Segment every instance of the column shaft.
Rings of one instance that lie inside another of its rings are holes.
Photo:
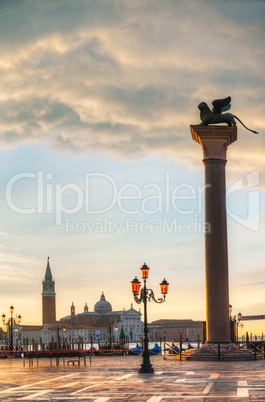
[[[211,231],[206,231],[205,238],[205,259],[206,281],[206,305],[207,343],[218,342],[230,342],[229,312],[229,295],[228,272],[227,232],[226,205],[226,191],[225,168],[226,160],[214,159],[204,159],[205,169],[205,220],[209,225]]]

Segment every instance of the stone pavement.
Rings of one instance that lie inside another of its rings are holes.
[[[234,362],[202,362],[180,361],[172,359],[164,360],[162,356],[154,356],[150,358],[155,371],[154,375],[139,375],[137,371],[142,361],[141,356],[93,356],[91,366],[88,358],[86,367],[82,362],[80,366],[63,365],[61,361],[59,366],[51,366],[48,359],[39,360],[39,367],[34,360],[34,366],[29,367],[27,361],[25,368],[21,359],[0,359],[0,401],[54,401],[117,402],[125,401],[136,402],[210,401],[265,401],[265,360]]]

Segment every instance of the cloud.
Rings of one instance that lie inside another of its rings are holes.
[[[189,124],[200,123],[197,105],[202,99],[210,103],[216,97],[232,96],[232,111],[242,119],[247,126],[262,132],[264,128],[264,61],[262,13],[264,9],[264,3],[253,1],[251,8],[247,2],[240,2],[240,11],[236,13],[239,2],[179,1],[145,1],[82,1],[73,3],[62,0],[55,2],[35,2],[26,0],[20,3],[3,1],[1,7],[3,16],[1,49],[0,118],[0,140],[2,146],[13,147],[22,142],[42,142],[59,151],[91,153],[97,150],[112,154],[122,159],[142,157],[152,152],[180,158],[181,162],[192,164],[194,159],[189,131]],[[254,139],[247,137],[238,144],[238,153],[243,153],[247,164],[251,159],[250,138],[259,160],[263,160],[265,144],[262,137]],[[183,157],[185,153],[190,156],[188,160]]]
[[[263,286],[264,288],[265,281],[260,281],[258,282],[246,283],[241,286],[251,286],[249,287],[258,286]]]
[[[40,275],[40,268],[41,266],[40,259],[33,256],[27,255],[21,253],[2,250],[0,255],[1,269],[1,276],[0,276],[2,284],[1,293],[7,294],[12,293],[27,294],[27,293],[31,287],[38,283],[38,278],[36,278],[36,273]]]

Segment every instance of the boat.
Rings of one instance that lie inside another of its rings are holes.
[[[161,349],[159,345],[157,344],[155,344],[154,349],[153,347],[150,351],[150,353],[156,355],[161,353]]]
[[[137,343],[137,345],[134,349],[130,349],[128,352],[128,355],[140,355],[142,352],[142,347],[140,347]]]
[[[168,353],[169,354],[174,354],[179,353],[180,349],[179,351],[178,345],[177,347],[173,342],[172,345]]]
[[[86,349],[87,354],[91,354],[96,352],[97,351],[95,347],[93,347],[91,348],[87,350]]]

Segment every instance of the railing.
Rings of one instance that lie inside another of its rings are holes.
[[[107,344],[96,345],[97,349],[93,348],[93,342],[89,348],[73,348],[73,344],[69,349],[61,347],[62,348],[57,349],[55,344],[53,349],[48,347],[52,345],[35,344],[33,345],[28,345],[16,350],[3,349],[5,348],[0,349],[0,358],[11,358],[9,357],[18,358],[23,357],[23,355],[29,352],[39,353],[39,356],[44,357],[56,352],[61,353],[73,352],[84,353],[88,356],[91,355],[124,355],[129,352],[128,345],[123,345],[115,344],[111,346]],[[180,337],[180,341],[165,341],[160,343],[161,349],[164,359],[174,357],[175,359],[184,360],[185,358],[185,353],[189,347],[189,341],[185,338],[184,342]],[[265,341],[247,341],[234,342],[239,349],[253,350],[254,359],[265,359]],[[217,359],[222,360],[222,356],[221,343],[217,343]],[[197,350],[200,348],[201,344],[192,340],[193,350]]]
[[[265,341],[261,340],[263,341],[252,341],[238,342],[236,343],[239,348],[241,347],[243,349],[250,349],[254,350],[255,359],[264,359],[265,357],[265,353],[264,355],[265,349]]]
[[[186,360],[188,347],[184,348],[182,338],[179,342],[163,342],[163,351],[164,359],[169,358],[174,358],[180,360]],[[240,342],[233,342],[237,347],[238,349],[247,350],[253,350],[254,356],[254,360],[261,359],[265,359],[265,341],[242,341]],[[222,343],[218,342],[217,345],[217,360],[222,360],[224,357],[221,348]],[[198,343],[197,347],[191,348],[195,351],[201,349]],[[216,360],[216,354],[212,356]],[[237,354],[237,359],[241,357]],[[231,351],[231,358],[233,354]],[[241,358],[245,359],[245,356]],[[189,346],[189,341],[188,344]]]

